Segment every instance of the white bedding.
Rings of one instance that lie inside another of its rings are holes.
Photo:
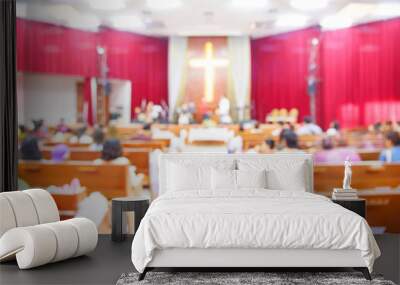
[[[175,248],[269,248],[280,249],[284,248],[293,249],[359,249],[367,267],[372,271],[374,260],[381,254],[368,224],[362,217],[335,204],[325,197],[307,192],[258,189],[243,189],[239,191],[221,191],[210,193],[195,191],[173,192],[162,195],[153,202],[141,223],[134,238],[132,246],[132,261],[137,270],[141,273],[152,258],[155,249]]]

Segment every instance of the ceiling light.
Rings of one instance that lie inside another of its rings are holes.
[[[147,0],[146,3],[146,5],[149,9],[154,10],[168,10],[177,8],[181,6],[182,4],[181,0]]]
[[[352,25],[352,21],[348,18],[345,18],[341,16],[334,15],[332,16],[328,16],[321,20],[320,24],[322,28],[327,29],[336,29],[347,28],[351,26]]]
[[[329,0],[320,0],[316,1],[304,0],[291,0],[290,3],[291,6],[296,9],[303,11],[315,11],[320,10],[327,7]]]
[[[396,16],[400,16],[400,3],[393,3],[387,2],[389,3],[382,3],[377,5],[377,8],[374,14],[380,16],[385,16],[389,17]]]
[[[132,29],[136,30],[137,29],[141,29],[145,27],[144,23],[139,17],[132,15],[121,15],[117,16],[114,16],[111,20],[112,23],[115,28],[126,29]]]
[[[308,17],[305,16],[300,14],[283,14],[285,15],[280,15],[275,23],[275,26],[280,27],[301,27],[306,25],[308,20]]]
[[[259,9],[264,8],[268,6],[268,0],[232,0],[232,6],[236,8],[243,9]]]
[[[125,8],[126,6],[125,0],[88,0],[89,5],[94,9],[101,10],[119,10]]]

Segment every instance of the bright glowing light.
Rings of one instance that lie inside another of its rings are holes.
[[[290,3],[291,6],[296,9],[303,11],[315,11],[320,10],[327,7],[329,0],[320,0],[316,1],[306,0],[291,0]]]
[[[220,58],[214,58],[214,50],[212,42],[206,42],[204,48],[205,58],[194,58],[189,61],[189,65],[193,68],[204,68],[205,72],[204,79],[204,98],[206,102],[212,102],[214,98],[214,90],[215,72],[215,68],[227,66],[230,62],[226,59]]]
[[[181,0],[147,0],[146,3],[147,7],[152,10],[168,10],[177,8],[181,6],[182,4]]]
[[[308,17],[305,16],[300,14],[286,14],[278,17],[277,21],[275,23],[276,26],[279,27],[301,27],[306,25],[308,20]]]
[[[320,23],[321,27],[325,29],[338,29],[350,27],[352,24],[352,23],[351,19],[342,17],[340,16],[335,15],[331,16],[328,16],[323,19],[322,20]]]
[[[232,6],[239,9],[260,9],[264,8],[268,6],[268,0],[232,0]]]
[[[93,8],[99,10],[119,10],[125,8],[126,6],[125,0],[88,0],[89,5]]]
[[[382,3],[377,5],[377,8],[375,13],[373,14],[380,16],[385,16],[389,17],[396,16],[400,16],[400,3],[391,3],[387,2],[389,3]]]
[[[314,38],[311,40],[311,44],[314,46],[317,46],[319,43],[319,39],[318,38]]]
[[[141,29],[145,27],[145,26],[142,20],[138,17],[134,15],[120,15],[112,18],[111,21],[113,25],[115,28],[126,29]]]

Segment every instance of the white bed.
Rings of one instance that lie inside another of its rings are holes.
[[[149,269],[156,267],[346,267],[360,268],[366,277],[370,278],[374,260],[381,254],[368,225],[362,217],[333,203],[327,198],[311,193],[313,189],[313,173],[311,156],[303,154],[246,155],[202,154],[165,154],[160,157],[160,196],[154,201],[140,225],[134,238],[132,246],[132,261],[137,270],[142,273],[141,279]]]

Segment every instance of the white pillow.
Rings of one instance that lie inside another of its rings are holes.
[[[267,186],[268,189],[278,190],[301,191],[306,191],[307,187],[307,180],[306,176],[307,170],[307,166],[306,162],[302,158],[301,160],[297,159],[289,158],[283,159],[282,158],[272,161],[268,161],[260,159],[238,159],[238,170],[266,170],[266,174]]]
[[[236,170],[237,182],[237,186],[239,189],[242,188],[267,188],[267,179],[266,170]]]
[[[228,169],[220,169],[212,168],[212,186],[213,190],[223,189],[233,191],[231,190],[236,190],[236,170]]]
[[[304,169],[299,167],[291,170],[289,175],[283,171],[275,169],[268,170],[267,172],[268,189],[279,190],[297,191],[301,191],[306,192],[306,183]]]
[[[189,165],[191,166],[181,164],[169,163],[168,168],[167,187],[168,191],[174,191],[197,190],[211,190],[211,167],[203,166],[197,166]]]

